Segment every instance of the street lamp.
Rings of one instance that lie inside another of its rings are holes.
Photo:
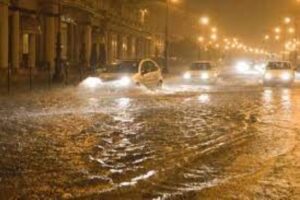
[[[217,33],[218,31],[219,30],[215,27],[212,27],[211,31],[214,33]]]
[[[180,1],[178,0],[166,0],[166,14],[165,16],[166,20],[165,18],[166,23],[165,24],[165,67],[164,71],[167,72],[168,72],[169,68],[169,19],[170,7],[170,3],[177,3]]]
[[[198,40],[201,44],[202,43],[204,42],[204,37],[200,36],[199,35]]]
[[[274,32],[278,34],[281,33],[281,28],[279,27],[275,27]]]
[[[213,33],[213,35],[212,33],[210,37],[212,41],[216,41],[218,38],[217,34]]]
[[[210,18],[206,16],[202,16],[200,19],[200,24],[205,25],[205,26],[209,24],[210,22]]]
[[[57,32],[56,50],[55,67],[55,71],[53,76],[53,80],[59,82],[63,81],[63,74],[62,66],[63,68],[62,57],[62,53],[61,28],[61,22],[62,10],[62,6],[61,1],[58,1],[57,5],[58,7],[58,12],[57,17],[58,15]]]
[[[269,35],[265,35],[264,40],[269,40],[270,38],[270,36]]]
[[[291,22],[291,18],[289,17],[285,17],[284,20],[285,25],[286,24],[290,24]]]
[[[289,27],[288,30],[289,35],[290,34],[294,34],[295,33],[295,29],[293,27]]]

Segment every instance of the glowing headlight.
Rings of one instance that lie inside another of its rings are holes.
[[[122,77],[119,81],[119,82],[122,86],[126,86],[130,85],[131,81],[132,80],[128,77]]]
[[[89,77],[85,79],[81,84],[82,85],[85,87],[90,88],[96,88],[98,87],[102,84],[102,80],[100,78],[94,77]]]
[[[285,73],[281,75],[282,80],[287,81],[291,80],[292,77],[290,73]]]
[[[209,79],[209,74],[207,73],[202,73],[201,75],[201,79],[205,80]]]
[[[187,73],[184,74],[183,78],[187,80],[190,79],[191,79],[191,74],[187,72]]]
[[[245,62],[239,62],[238,64],[237,62],[236,69],[237,71],[243,73],[248,72],[246,71],[250,70],[250,68],[249,64],[248,64]]]
[[[264,75],[266,76],[264,78],[267,80],[271,80],[272,78],[272,74],[268,73]]]

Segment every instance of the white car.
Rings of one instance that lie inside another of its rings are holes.
[[[127,87],[133,85],[143,85],[150,88],[161,87],[163,83],[163,78],[162,74],[161,69],[157,63],[151,59],[144,59],[142,60],[120,60],[106,68],[105,72],[100,74],[100,77],[103,82],[110,81],[115,83],[121,87]]]
[[[267,64],[263,79],[264,83],[265,86],[269,86],[276,85],[281,84],[279,85],[289,86],[294,82],[295,78],[295,72],[290,62],[280,61],[272,61]]]
[[[211,84],[216,82],[218,78],[218,72],[215,66],[212,62],[206,61],[199,61],[192,63],[192,64],[187,72],[183,75],[183,79],[187,82],[197,82],[202,83]]]

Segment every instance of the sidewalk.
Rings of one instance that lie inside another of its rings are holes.
[[[8,71],[4,70],[0,71],[0,95],[12,95],[25,92],[50,90],[50,89],[68,86],[72,85],[76,85],[87,76],[93,75],[90,69],[86,69],[81,74],[79,70],[74,68],[65,73],[64,74],[64,80],[59,83],[53,81],[53,73],[51,73],[47,70],[32,70],[30,73],[30,69],[23,69],[17,72],[12,72],[10,75],[10,84],[8,81]]]

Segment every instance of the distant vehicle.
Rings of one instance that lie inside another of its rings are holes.
[[[102,81],[115,81],[119,87],[125,87],[133,85],[143,85],[147,87],[161,87],[163,83],[163,79],[160,67],[156,62],[151,59],[143,59],[141,60],[119,60],[111,65],[106,67],[103,73],[100,73],[100,77]]]
[[[183,76],[184,80],[188,82],[195,82],[207,84],[212,84],[216,82],[218,78],[218,73],[215,66],[212,62],[208,61],[200,61],[192,63],[189,69]]]
[[[264,76],[264,85],[267,86],[277,85],[279,84],[285,86],[289,86],[294,82],[295,78],[295,73],[293,68],[290,62],[280,61],[272,61],[267,64]]]

